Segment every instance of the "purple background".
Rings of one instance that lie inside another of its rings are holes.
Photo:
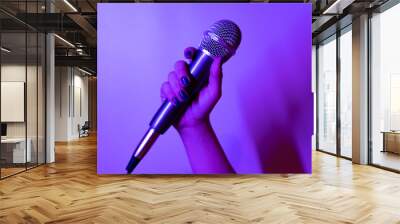
[[[123,174],[128,161],[134,149],[146,131],[151,118],[161,103],[159,91],[162,82],[166,80],[176,60],[183,58],[183,50],[188,46],[198,46],[203,32],[214,22],[221,19],[229,19],[237,23],[242,31],[242,41],[236,55],[224,65],[223,96],[211,115],[212,124],[230,162],[238,173],[311,173],[311,140],[313,124],[313,101],[311,89],[311,4],[219,3],[188,4],[98,4],[98,174]],[[171,127],[166,134],[161,136],[147,155],[138,166],[134,173],[149,174],[188,174],[192,173],[183,145],[175,129]]]

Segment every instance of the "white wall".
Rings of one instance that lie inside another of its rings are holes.
[[[22,114],[26,112],[26,119],[21,122],[7,122],[7,137],[12,138],[24,138],[26,134],[28,139],[30,139],[32,155],[32,161],[35,162],[37,158],[39,163],[44,163],[45,155],[44,157],[45,143],[45,121],[44,102],[45,98],[44,93],[45,93],[44,74],[41,66],[31,65],[25,66],[25,64],[11,63],[9,64],[3,64],[1,67],[1,82],[24,82],[26,86],[26,107],[25,104],[20,109]],[[2,106],[1,110],[3,112],[13,109]],[[2,94],[2,98],[8,98],[8,97]],[[12,113],[16,113],[16,111],[7,111]]]
[[[83,125],[85,121],[88,121],[88,76],[82,77],[80,72],[77,76],[75,72],[74,79],[74,94],[75,94],[74,98],[75,102],[73,110],[75,111],[74,115],[72,121],[71,119],[72,125],[71,123],[72,128],[71,132],[73,137],[75,138],[79,136],[78,130],[77,128],[78,124]],[[80,100],[78,97],[80,94]],[[78,110],[81,109],[81,111]]]
[[[83,125],[88,119],[88,77],[77,69],[72,67],[56,67],[55,95],[55,141],[67,141],[79,138],[78,128],[78,124]],[[81,111],[80,113],[79,107],[81,107]]]
[[[33,84],[30,75],[36,75],[36,66],[29,66],[25,67],[25,64],[21,65],[22,64],[6,64],[1,66],[1,82],[15,82],[13,81],[21,82],[26,82],[26,71],[28,75],[29,84],[37,85],[35,80]],[[7,137],[25,137],[25,130],[26,122],[7,122]],[[27,98],[28,103],[32,102],[34,97],[36,99],[36,89],[31,88],[27,88],[27,94],[28,100]],[[36,124],[36,114],[31,113],[32,109],[33,108],[29,108],[28,118],[28,122],[35,121]],[[28,124],[28,137],[31,132],[29,131],[32,126],[36,131],[36,125],[34,128],[32,124]],[[27,105],[30,106],[34,106],[36,109],[36,101],[34,105]],[[1,108],[1,110],[5,110],[8,108]]]
[[[64,141],[68,140],[69,124],[68,125],[69,110],[68,112],[69,104],[68,102],[69,98],[69,87],[70,81],[69,68],[65,67],[56,67],[55,70],[55,141]]]
[[[26,71],[25,63],[24,65],[16,64],[10,64],[6,65],[2,65],[1,68],[1,81],[18,81],[25,82]],[[10,137],[24,137],[25,135],[25,123],[23,122],[10,122],[12,123],[7,123],[7,136]],[[28,71],[32,69],[32,67],[28,65]],[[5,110],[7,108],[1,108],[1,110]]]
[[[1,110],[1,122],[24,122],[25,118],[24,117],[25,87],[25,82],[7,82],[1,81],[1,108],[5,108]]]

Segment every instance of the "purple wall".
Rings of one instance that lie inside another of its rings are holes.
[[[188,46],[198,46],[203,32],[214,22],[221,19],[229,19],[238,24],[242,31],[242,41],[236,55],[224,65],[223,96],[211,115],[212,124],[228,158],[238,173],[311,173],[311,140],[313,124],[313,101],[311,89],[311,4],[263,4],[250,3],[232,4],[213,3],[188,4],[98,4],[98,174],[125,174],[125,167],[134,149],[147,129],[152,116],[161,103],[159,95],[161,83],[167,79],[168,72],[172,70],[176,60],[183,59],[183,49]],[[170,128],[166,134],[160,137],[156,143],[134,172],[144,174],[185,174],[192,173],[182,142],[174,128]]]

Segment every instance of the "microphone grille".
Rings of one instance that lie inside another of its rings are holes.
[[[202,40],[200,45],[200,49],[205,49],[213,56],[219,57],[228,58],[234,54],[239,45],[241,41],[241,32],[238,26],[233,22],[229,20],[219,20],[212,25],[209,30],[205,32],[204,38]]]

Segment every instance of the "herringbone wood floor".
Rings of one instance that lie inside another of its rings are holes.
[[[252,175],[230,176],[100,176],[96,175],[96,138],[90,137],[82,140],[65,144],[56,144],[56,163],[40,167],[7,179],[0,181],[0,223],[178,223],[388,223],[400,223],[400,175],[368,166],[352,165],[350,161],[336,158],[316,151],[313,155],[313,175]]]

